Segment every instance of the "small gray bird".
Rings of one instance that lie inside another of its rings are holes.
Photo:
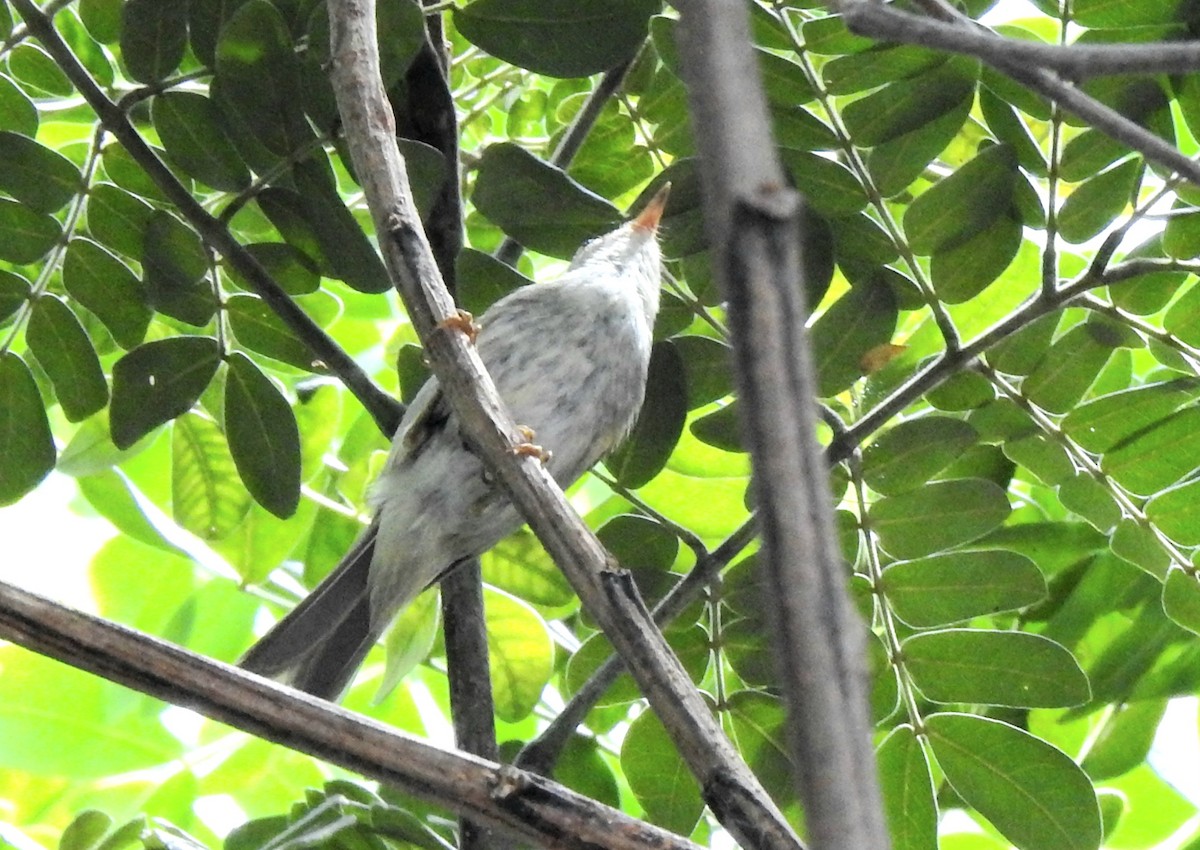
[[[240,662],[245,669],[279,679],[319,697],[337,700],[373,645],[402,608],[461,560],[481,554],[521,526],[522,518],[467,445],[435,377],[420,389],[397,429],[386,465],[370,494],[375,513],[373,523],[330,576],[262,638]],[[481,358],[514,420],[534,433],[549,471],[562,487],[570,485],[622,439],[632,427],[642,403],[659,300],[661,261],[656,235],[670,185],[664,186],[632,221],[580,247],[565,274],[552,282],[524,287],[501,298],[481,318],[476,344]]]

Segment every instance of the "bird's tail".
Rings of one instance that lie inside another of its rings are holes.
[[[324,699],[338,700],[379,635],[372,627],[371,606],[368,580],[378,528],[376,520],[329,576],[251,648],[238,664],[246,670],[273,678]]]

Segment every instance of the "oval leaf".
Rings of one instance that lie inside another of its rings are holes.
[[[871,507],[869,515],[871,524],[886,550],[898,558],[919,557],[975,539],[1002,524],[1011,510],[1005,491],[990,481],[979,479],[964,479],[931,483],[923,488],[900,495],[883,499]]]
[[[294,513],[299,503],[301,465],[298,427],[291,407],[272,381],[245,355],[235,351],[228,358],[229,371],[225,384],[224,425],[231,453],[239,474],[256,501],[273,514],[285,519]]]
[[[96,315],[123,348],[130,349],[143,341],[152,313],[148,305],[144,287],[128,266],[100,245],[87,239],[77,238],[69,243],[63,262],[63,283],[70,296]]]
[[[208,337],[186,336],[150,342],[136,348],[117,361],[113,369],[113,387],[110,422],[114,444],[121,449],[127,448],[153,429],[189,410],[210,383],[220,361],[220,347],[216,340]]]
[[[1070,652],[1059,644],[1042,636],[1023,632],[964,629],[949,629],[917,634],[904,641],[902,650],[905,666],[916,685],[929,700],[945,703],[972,703],[1031,708],[1058,708],[1084,704],[1090,697],[1089,681]]]
[[[632,56],[647,35],[647,20],[661,8],[658,0],[477,0],[461,8],[454,8],[454,26],[466,39],[497,57],[525,69],[555,77],[581,77],[603,72]]]
[[[1099,810],[1092,784],[1077,764],[1053,746],[1019,729],[996,720],[961,714],[936,714],[926,718],[926,732],[938,762],[956,792],[1021,850],[1096,850],[1102,838]]]
[[[872,281],[852,288],[819,317],[812,329],[811,342],[818,379],[818,392],[823,397],[830,397],[850,387],[864,372],[862,360],[865,353],[879,345],[889,342],[895,332],[898,310],[894,291],[883,284]]]
[[[209,98],[195,92],[169,91],[154,98],[151,107],[151,118],[169,159],[186,174],[216,189],[227,191],[238,191],[248,185],[250,177],[248,169],[221,125],[220,111]]]
[[[12,352],[0,352],[0,455],[5,459],[0,465],[0,505],[12,504],[32,489],[54,468],[56,451],[42,399],[33,376],[25,362]]]
[[[54,218],[11,200],[0,198],[0,258],[19,265],[34,263],[42,258],[57,242],[61,235],[60,225]]]
[[[904,216],[904,227],[915,253],[927,255],[965,240],[983,231],[1008,209],[1012,199],[1017,173],[1017,163],[1014,151],[1006,145],[992,145],[947,177],[936,183],[911,203]]]
[[[885,433],[863,451],[862,472],[864,480],[871,488],[884,495],[895,495],[922,485],[953,462],[968,448],[978,442],[978,435],[974,427],[964,421],[943,416],[927,416],[901,423]]]
[[[43,213],[53,213],[63,206],[83,188],[79,170],[67,159],[60,154],[23,135],[11,132],[0,132],[0,188],[35,211]]]
[[[884,571],[881,588],[888,603],[903,621],[916,628],[926,628],[1025,607],[1043,599],[1047,592],[1045,579],[1035,563],[1023,555],[1008,550],[947,553],[917,560],[895,563]]]
[[[187,39],[187,0],[128,0],[123,9],[120,39],[122,59],[132,78],[143,83],[155,83],[163,79],[177,68],[184,55]]]
[[[608,201],[585,190],[560,170],[540,160],[515,144],[503,143],[488,146],[480,162],[473,199],[478,211],[523,245],[548,255],[563,258],[571,257],[584,241],[610,229],[620,220],[620,214]]]
[[[27,340],[30,348],[49,377],[64,413],[69,421],[77,422],[103,408],[108,400],[108,389],[98,356],[90,338],[70,308],[55,296],[46,295],[36,300],[27,329]]]
[[[662,724],[654,712],[648,710],[642,712],[630,725],[622,744],[621,763],[630,786],[650,821],[679,834],[688,835],[695,827],[705,806],[698,785],[682,759]]]
[[[893,850],[937,850],[937,811],[930,768],[922,748],[911,727],[903,725],[894,729],[877,749],[877,759],[883,803]]]

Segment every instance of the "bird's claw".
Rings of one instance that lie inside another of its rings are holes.
[[[446,318],[439,322],[436,327],[440,330],[456,330],[462,332],[467,338],[470,343],[474,343],[481,329],[480,325],[474,321],[474,316],[466,310],[458,309],[455,315]]]
[[[524,441],[513,446],[510,450],[515,455],[526,457],[533,457],[544,463],[548,462],[552,456],[552,452],[532,442],[535,437],[534,429],[521,425],[517,429]]]

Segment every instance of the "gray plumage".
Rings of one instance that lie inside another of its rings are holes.
[[[401,609],[460,560],[483,553],[522,525],[520,516],[466,444],[435,377],[421,388],[396,431],[388,460],[369,497],[376,516],[369,529],[333,573],[253,647],[241,662],[244,668],[283,680],[318,696],[334,699],[342,692],[368,651]],[[497,301],[479,321],[478,352],[515,421],[534,430],[534,442],[551,452],[546,468],[560,485],[566,488],[615,446],[631,429],[642,402],[659,299],[660,257],[655,231],[666,198],[664,188],[635,220],[581,247],[564,274],[552,282],[524,287]]]

